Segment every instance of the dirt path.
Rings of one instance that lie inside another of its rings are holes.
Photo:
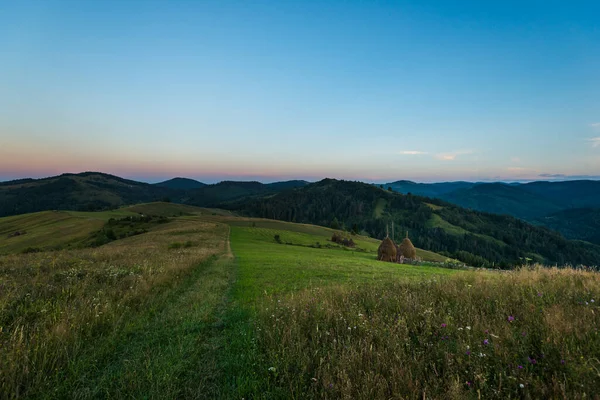
[[[200,264],[183,283],[171,291],[167,297],[141,318],[132,321],[123,334],[105,352],[106,358],[97,360],[94,370],[76,373],[77,381],[68,383],[64,387],[70,387],[70,397],[81,398],[147,398],[151,399],[190,398],[214,398],[218,396],[222,382],[222,372],[218,366],[219,351],[226,345],[223,333],[222,315],[225,311],[230,288],[234,280],[234,256],[231,250],[229,229],[223,253]]]

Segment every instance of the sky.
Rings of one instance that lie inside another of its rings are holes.
[[[99,171],[151,182],[182,176],[210,183],[226,179],[272,181],[291,179],[319,180],[325,177],[380,182],[408,179],[421,182],[600,178],[600,2],[590,1],[291,1],[170,1],[0,0],[0,180],[50,176],[66,172]]]

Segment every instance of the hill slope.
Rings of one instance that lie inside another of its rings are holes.
[[[87,211],[107,209],[112,209],[123,205],[154,201],[167,197],[173,197],[177,192],[170,189],[125,179],[107,174],[95,172],[86,172],[78,174],[65,174],[55,177],[33,180],[24,180],[5,182],[0,186],[0,216],[4,216],[49,210],[72,210]]]
[[[254,181],[250,182],[225,181],[212,185],[207,185],[201,188],[188,192],[187,196],[184,202],[191,205],[205,207],[216,207],[228,202],[244,198],[249,198],[268,195],[295,188],[306,186],[308,182],[295,180],[296,181],[289,181],[266,184]]]
[[[186,178],[177,177],[166,181],[153,184],[156,186],[172,189],[181,190],[189,190],[196,189],[201,187],[206,186],[206,184],[192,179]]]
[[[600,245],[600,208],[579,208],[560,211],[538,219],[535,222],[562,233],[567,238],[588,241]]]
[[[384,184],[384,189],[390,187],[395,191],[404,194],[410,193],[414,195],[429,197],[438,197],[444,194],[452,192],[461,189],[466,189],[471,188],[477,185],[477,183],[459,181],[455,182],[429,183],[431,184],[424,183],[420,183],[404,180]]]
[[[522,185],[517,186],[500,183],[491,183],[489,184],[480,184],[469,188],[461,189],[448,193],[443,194],[437,197],[460,206],[476,210],[505,215],[510,215],[527,220],[529,220],[555,212],[561,209],[560,205],[556,204],[552,201],[537,193],[524,190]]]
[[[245,200],[229,205],[234,209],[252,216],[329,226],[334,219],[347,228],[365,232],[374,237],[382,238],[385,234],[387,224],[394,222],[396,227],[396,239],[401,237],[406,229],[416,246],[456,258],[473,265],[487,266],[498,265],[504,267],[519,264],[528,258],[548,263],[598,265],[600,258],[600,246],[565,240],[560,234],[527,223],[512,217],[489,214],[465,209],[434,199],[394,193],[363,183],[327,179],[296,190],[284,192],[266,198]]]

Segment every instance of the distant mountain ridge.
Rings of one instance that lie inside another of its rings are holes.
[[[457,182],[426,184],[420,184],[409,181],[398,181],[384,185],[402,193],[409,193],[442,199],[457,205],[475,210],[514,216],[533,223],[557,230],[570,239],[589,240],[584,238],[595,238],[589,231],[600,230],[600,225],[595,218],[576,224],[569,223],[568,216],[582,215],[586,211],[576,211],[572,213],[559,213],[563,211],[578,209],[600,208],[600,181],[588,180],[575,180],[553,182],[541,181],[525,183],[479,183]]]
[[[125,205],[158,201],[167,201],[202,206],[214,206],[243,197],[273,194],[296,187],[304,186],[308,182],[299,180],[270,183],[224,181],[210,186],[188,178],[175,178],[156,184],[143,183],[100,172],[84,172],[75,174],[67,173],[57,176],[38,179],[22,179],[4,182],[0,182],[0,217],[55,209],[85,211],[112,209]]]
[[[193,179],[177,177],[165,181],[153,184],[156,186],[162,187],[179,190],[187,190],[196,189],[201,187],[206,186],[206,184]]]

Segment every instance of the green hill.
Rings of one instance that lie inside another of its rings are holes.
[[[179,193],[170,189],[125,179],[107,174],[95,172],[88,172],[77,174],[64,174],[59,176],[34,180],[24,180],[4,182],[0,187],[0,216],[14,215],[47,210],[65,210],[88,211],[113,209],[124,205],[161,200],[168,197],[173,197]]]
[[[534,219],[560,210],[561,206],[546,198],[538,194],[524,190],[522,185],[511,185],[500,183],[491,183],[489,184],[481,184],[468,188],[458,190],[448,193],[443,194],[438,197],[449,202],[463,207],[486,212],[513,216],[527,220]]]
[[[562,233],[567,238],[588,241],[596,244],[600,244],[600,208],[577,208],[575,209],[563,210],[538,219],[535,222]]]
[[[395,191],[404,194],[410,193],[414,195],[429,197],[439,197],[444,194],[452,192],[461,189],[467,189],[475,186],[478,184],[476,183],[460,181],[454,182],[428,183],[419,183],[403,180],[393,182],[384,184],[384,188],[390,187]]]
[[[522,263],[528,258],[549,264],[574,264],[597,265],[600,259],[600,246],[567,240],[559,234],[512,217],[490,214],[466,209],[438,200],[390,192],[364,183],[327,179],[296,190],[283,192],[267,198],[243,200],[230,205],[230,208],[252,216],[328,226],[336,219],[345,229],[363,232],[375,238],[383,238],[389,225],[394,221],[397,240],[407,231],[416,246],[458,259],[472,265],[509,267]]]
[[[190,190],[200,188],[207,185],[203,183],[192,179],[177,177],[166,181],[154,184],[156,186],[172,189],[179,190]]]
[[[270,195],[283,191],[307,185],[306,181],[293,180],[295,181],[278,182],[269,184],[265,184],[254,181],[248,182],[226,181],[211,185],[207,185],[198,189],[188,192],[187,196],[184,201],[187,204],[204,207],[218,207],[226,203],[243,198],[249,198]]]

